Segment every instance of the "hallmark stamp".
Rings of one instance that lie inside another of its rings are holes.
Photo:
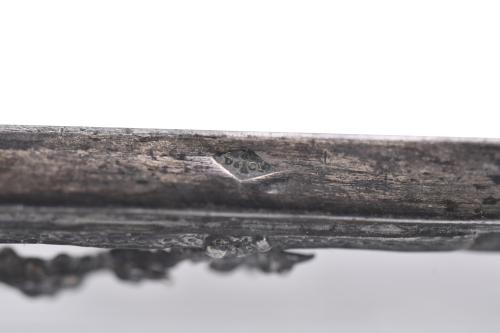
[[[237,151],[232,151],[214,156],[214,159],[223,167],[235,177],[244,180],[249,179],[265,175],[273,172],[272,166],[266,162],[258,155],[254,152],[250,150],[239,150]]]

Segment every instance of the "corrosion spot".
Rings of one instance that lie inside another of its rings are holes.
[[[490,175],[489,177],[494,183],[498,185],[499,183],[500,185],[500,175]]]
[[[483,200],[483,204],[488,205],[493,205],[499,202],[500,200],[500,199],[497,199],[491,196],[488,197]]]
[[[455,202],[451,200],[445,200],[444,203],[445,207],[447,212],[454,212],[458,208],[458,204]]]

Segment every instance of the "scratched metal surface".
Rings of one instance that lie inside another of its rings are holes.
[[[497,249],[495,241],[484,242],[485,236],[495,240],[500,229],[500,140],[480,139],[379,137],[272,133],[259,133],[59,127],[1,126],[0,131],[0,242],[66,244],[85,246],[140,248],[163,248],[173,245],[203,247],[210,235],[265,236],[275,248],[350,247],[403,250]]]
[[[180,209],[202,209],[232,211],[256,211],[313,213],[373,217],[396,217],[447,219],[495,219],[500,217],[500,140],[478,140],[398,138],[316,135],[293,135],[237,132],[233,133],[155,130],[2,126],[0,130],[0,204],[146,207]]]

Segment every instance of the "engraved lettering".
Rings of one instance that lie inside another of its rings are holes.
[[[274,171],[271,165],[263,160],[258,154],[250,150],[242,150],[238,151],[232,151],[216,155],[214,158],[217,162],[235,177],[242,180],[249,179],[265,175]]]
[[[263,163],[259,165],[261,170],[264,172],[269,170],[270,169],[270,165],[268,163],[264,162]]]

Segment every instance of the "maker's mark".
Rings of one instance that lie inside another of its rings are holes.
[[[254,152],[250,150],[237,150],[215,155],[214,158],[221,166],[237,179],[246,180],[270,174],[274,172],[273,167]]]

